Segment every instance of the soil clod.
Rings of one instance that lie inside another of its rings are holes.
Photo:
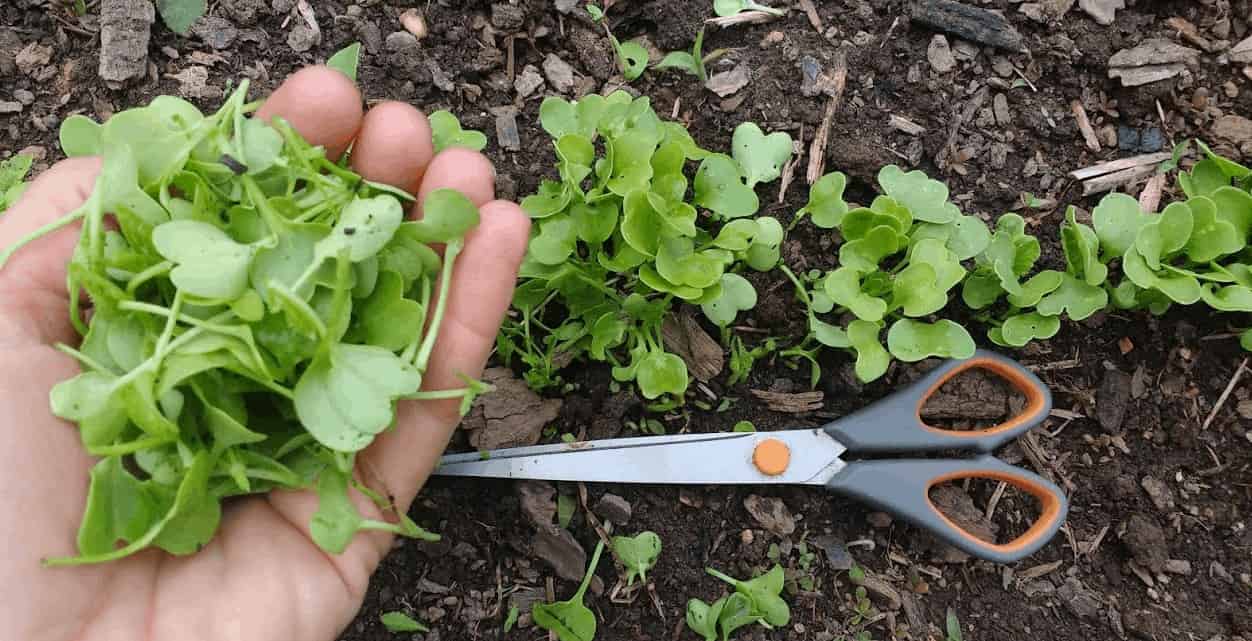
[[[544,427],[558,416],[563,402],[558,399],[544,399],[529,389],[524,382],[513,377],[511,371],[506,368],[490,368],[484,372],[483,381],[496,386],[495,390],[480,397],[462,423],[462,427],[469,431],[469,443],[477,449],[486,450],[537,444]]]
[[[744,501],[744,506],[752,517],[765,529],[780,537],[784,537],[794,533],[796,526],[795,519],[786,505],[781,499],[772,497],[763,497],[754,494],[748,496]]]
[[[603,518],[612,522],[617,525],[624,525],[628,523],[631,517],[632,509],[631,503],[622,497],[611,493],[606,493],[597,501],[594,512]]]
[[[1105,372],[1102,382],[1096,397],[1096,412],[1097,418],[1102,428],[1109,433],[1120,432],[1127,408],[1131,401],[1131,387],[1132,377],[1119,370],[1111,369]]]
[[[155,19],[155,10],[152,3],[147,0],[103,0],[100,9],[100,60],[98,70],[99,76],[106,81],[119,83],[142,78],[147,72],[148,49],[151,26]],[[17,64],[22,67],[20,59]]]
[[[1162,572],[1168,557],[1168,553],[1165,532],[1154,519],[1141,513],[1134,513],[1124,524],[1124,532],[1120,537],[1135,561],[1140,565],[1154,573]]]
[[[579,582],[584,575],[587,561],[587,553],[569,531],[554,525],[546,525],[538,529],[531,542],[531,549],[534,556],[544,561],[563,579],[573,582]]]

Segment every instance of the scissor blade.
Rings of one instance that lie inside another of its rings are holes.
[[[540,446],[445,456],[436,470],[436,475],[547,480],[623,483],[708,484],[823,484],[844,466],[839,456],[846,448],[819,429],[772,432],[701,434],[630,438]],[[757,444],[766,439],[775,439],[787,445],[791,461],[784,472],[774,476],[765,475],[753,464],[752,457]]]

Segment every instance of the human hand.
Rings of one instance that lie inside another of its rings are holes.
[[[178,558],[154,548],[106,565],[43,568],[40,559],[76,554],[75,537],[86,497],[91,464],[74,426],[53,416],[48,405],[52,386],[79,373],[76,362],[53,345],[79,342],[69,321],[66,267],[77,240],[77,228],[68,228],[42,238],[18,252],[0,272],[0,523],[5,523],[0,568],[0,638],[39,641],[118,639],[126,641],[194,639],[315,641],[335,639],[360,608],[371,575],[392,544],[389,532],[361,532],[341,555],[327,554],[310,539],[308,526],[319,500],[313,491],[274,492],[226,503],[216,538],[196,554]],[[481,221],[459,256],[447,312],[424,383],[425,390],[459,387],[458,373],[477,375],[483,368],[509,301],[528,236],[529,220],[515,204],[494,199],[494,170],[484,155],[458,148],[434,154],[430,127],[424,115],[404,103],[383,103],[363,114],[361,95],[345,76],[320,66],[295,73],[263,104],[258,117],[282,116],[312,144],[324,146],[336,158],[354,141],[351,165],[366,178],[405,189],[419,199],[437,188],[457,188],[480,207]],[[405,511],[434,468],[460,418],[456,399],[433,402],[400,402],[396,425],[357,458],[359,480],[393,499],[397,510]],[[0,221],[0,248],[79,206],[90,194],[101,163],[93,157],[61,161],[38,178]],[[374,503],[352,489],[357,508],[366,519],[383,519]]]

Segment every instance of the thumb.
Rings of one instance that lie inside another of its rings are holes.
[[[67,268],[78,239],[80,224],[76,222],[39,238],[18,249],[0,269],[0,317],[7,326],[6,338],[32,338],[45,343],[64,341],[74,335],[68,317]],[[90,196],[102,163],[98,157],[79,157],[61,161],[35,179],[15,205],[0,216],[0,251],[12,246],[37,230],[79,207]]]

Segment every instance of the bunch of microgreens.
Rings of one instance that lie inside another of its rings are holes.
[[[549,96],[540,107],[541,127],[553,138],[559,180],[544,180],[536,193],[524,199],[521,207],[536,221],[514,300],[515,316],[506,322],[497,342],[499,355],[507,362],[517,357],[524,364],[526,381],[537,390],[560,385],[559,365],[581,355],[612,364],[616,381],[635,381],[645,398],[672,406],[680,403],[689,382],[685,362],[665,348],[660,327],[677,302],[700,306],[707,319],[724,328],[757,302],[755,288],[739,272],[749,269],[764,271],[777,266],[784,229],[773,217],[753,217],[759,206],[755,185],[776,179],[792,151],[790,138],[781,132],[767,136],[753,123],[744,123],[734,133],[734,157],[698,148],[682,124],[660,120],[646,97],[634,99],[620,90],[608,96],[588,95],[575,103]],[[688,161],[700,161],[693,180],[688,178]]]
[[[790,620],[789,606],[781,596],[784,585],[785,574],[782,567],[776,564],[769,572],[747,581],[736,579],[711,568],[705,568],[709,574],[734,586],[735,592],[719,599],[711,605],[696,598],[689,599],[686,608],[686,620],[689,628],[707,641],[715,641],[720,637],[724,641],[737,629],[755,623],[770,629],[787,625]]]
[[[81,346],[58,345],[81,364],[82,373],[53,387],[52,412],[78,424],[85,449],[97,457],[77,542],[78,557],[49,560],[50,565],[92,563],[122,558],[151,546],[184,555],[202,547],[218,530],[222,499],[280,488],[317,488],[321,504],[310,525],[314,541],[329,552],[341,552],[358,530],[387,530],[413,537],[433,537],[401,513],[397,524],[362,518],[348,498],[355,455],[393,425],[395,403],[402,399],[461,399],[463,411],[485,387],[469,379],[463,389],[420,390],[445,313],[456,258],[480,217],[474,204],[456,190],[436,190],[425,199],[421,221],[405,221],[409,194],[366,180],[305,141],[281,118],[269,123],[251,116],[259,104],[247,101],[247,82],[234,90],[217,113],[207,116],[185,100],[161,95],[146,106],[118,112],[101,125],[79,115],[66,120],[59,135],[67,156],[100,155],[104,163],[91,195],[82,206],[4,251],[4,261],[24,243],[71,224],[81,224],[80,238],[67,269],[71,320],[82,337]],[[91,299],[90,313],[80,308],[81,292]],[[359,486],[387,509],[386,500]]]

